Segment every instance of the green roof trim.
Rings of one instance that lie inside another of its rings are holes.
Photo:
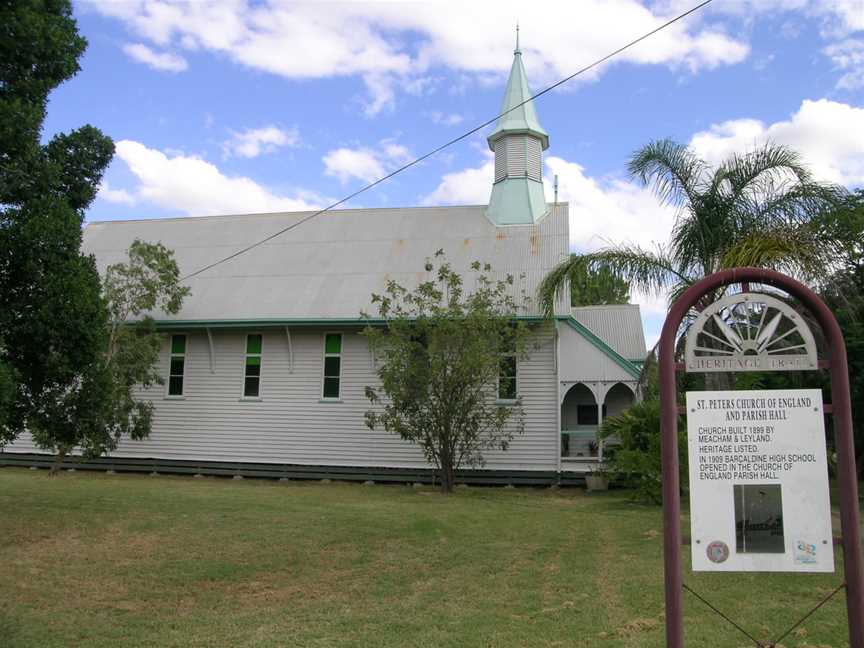
[[[260,319],[228,320],[153,320],[157,329],[166,330],[171,329],[238,328],[254,328],[272,326],[335,326],[344,325],[348,326],[383,325],[388,321],[380,318],[267,318]],[[540,316],[518,316],[512,319],[529,322],[541,322],[545,319]],[[127,322],[131,325],[136,322]]]
[[[613,349],[605,342],[590,330],[571,316],[559,317],[580,334],[593,345],[626,371],[635,379],[640,378],[641,370],[635,364],[622,356]]]

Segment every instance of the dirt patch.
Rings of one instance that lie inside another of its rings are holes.
[[[657,619],[645,618],[635,618],[617,629],[615,633],[618,637],[627,638],[637,636],[657,629],[660,624]]]

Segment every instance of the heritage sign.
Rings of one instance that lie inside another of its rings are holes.
[[[767,571],[834,572],[834,563],[822,397],[820,390],[781,389],[754,391],[699,391],[686,393],[690,485],[692,566],[695,571]]]
[[[684,648],[683,595],[685,589],[714,609],[710,603],[683,582],[678,420],[683,414],[688,421],[694,569],[724,571],[748,570],[833,571],[833,559],[823,415],[829,412],[833,418],[844,581],[801,617],[806,619],[838,592],[845,591],[850,646],[864,647],[864,573],[848,367],[842,331],[829,308],[812,290],[784,274],[764,268],[733,268],[709,275],[687,288],[671,305],[659,339],[659,364],[664,542],[666,648]],[[695,392],[687,394],[686,407],[678,404],[676,372],[739,372],[780,370],[830,371],[831,409],[822,406],[821,392],[804,390]],[[820,359],[806,317],[818,325],[827,354]],[[726,618],[757,645],[777,645],[791,630],[764,644]],[[689,320],[683,359],[679,355],[681,326]],[[766,292],[749,292],[752,284],[760,285]],[[789,300],[778,299],[781,290]]]
[[[742,292],[725,296],[701,311],[691,326],[685,342],[686,371],[703,373],[718,372],[780,371],[815,370],[818,366],[816,347],[812,333],[800,315],[790,306],[774,296],[762,293]]]

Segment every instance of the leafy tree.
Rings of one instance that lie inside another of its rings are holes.
[[[393,281],[388,282],[385,293],[372,295],[385,326],[368,326],[364,332],[378,361],[379,387],[366,387],[366,394],[373,406],[365,415],[369,429],[380,427],[420,446],[426,458],[438,471],[442,490],[447,493],[453,489],[456,472],[460,467],[485,465],[483,451],[494,448],[507,449],[513,437],[524,431],[524,410],[514,382],[498,376],[514,375],[516,359],[525,357],[529,330],[517,317],[524,308],[512,295],[516,283],[512,275],[498,281],[490,277],[491,267],[475,262],[472,267],[476,275],[474,292],[466,292],[462,279],[443,258],[432,280],[424,281],[412,292]],[[496,396],[513,399],[504,405]],[[435,258],[444,257],[440,249]]]
[[[821,223],[842,245],[842,252],[826,270],[827,278],[823,279],[820,296],[833,312],[843,333],[848,359],[855,445],[858,455],[856,459],[859,476],[864,478],[864,190],[859,189],[848,196],[847,200],[836,209],[819,215]],[[761,372],[736,374],[735,386],[739,389],[767,389],[820,388],[824,390],[826,400],[830,402],[830,378],[827,372],[809,372]],[[809,322],[824,355],[824,341],[815,320]],[[832,417],[827,417],[829,449],[833,447]]]
[[[168,314],[177,314],[190,290],[179,283],[179,269],[171,251],[160,243],[147,243],[136,239],[129,248],[128,255],[129,261],[108,266],[103,283],[103,292],[108,308],[108,342],[104,363],[111,377],[110,398],[105,398],[109,411],[105,427],[98,431],[98,435],[85,438],[90,453],[99,454],[114,448],[122,435],[127,434],[133,439],[142,439],[150,434],[152,414],[152,403],[135,399],[134,390],[139,387],[148,387],[153,384],[164,384],[164,379],[155,369],[163,337],[156,332],[150,312],[156,309]]]
[[[89,413],[110,380],[98,364],[105,349],[106,315],[94,259],[80,254],[81,226],[86,208],[95,197],[101,177],[113,154],[113,142],[89,125],[67,134],[58,134],[43,146],[40,140],[49,92],[78,71],[78,60],[87,44],[79,35],[67,0],[0,1],[0,331],[4,332],[0,358],[14,379],[14,394],[9,416],[0,425],[0,444],[10,441],[26,426],[46,444],[56,435],[60,439],[69,420],[96,420]]]
[[[571,307],[613,304],[625,304],[629,302],[629,287],[628,283],[616,275],[608,268],[604,267],[594,270],[590,270],[585,263],[576,262],[572,265],[568,279],[570,287]]]
[[[698,280],[721,269],[742,266],[768,267],[806,279],[824,276],[824,271],[843,251],[843,241],[816,216],[834,209],[846,199],[846,192],[842,188],[816,182],[795,152],[783,146],[768,144],[742,155],[734,154],[713,169],[685,146],[669,140],[660,140],[648,144],[633,155],[629,164],[630,175],[642,183],[653,187],[660,200],[677,208],[678,214],[669,244],[652,250],[629,244],[619,244],[595,252],[574,256],[558,265],[542,282],[539,295],[545,310],[551,314],[555,297],[565,286],[574,266],[583,264],[591,271],[605,269],[628,282],[631,287],[649,294],[668,294],[673,299]],[[717,295],[707,295],[705,303],[713,302]]]
[[[74,410],[67,412],[51,410],[49,417],[39,418],[32,431],[34,442],[41,447],[56,453],[55,471],[72,448],[79,447],[85,456],[98,456],[116,448],[121,437],[126,435],[135,440],[146,438],[151,430],[152,404],[135,398],[135,389],[156,384],[164,384],[164,380],[155,370],[162,338],[156,331],[150,312],[157,309],[170,314],[178,312],[189,289],[179,284],[179,270],[171,252],[161,244],[146,243],[136,239],[129,248],[127,262],[108,265],[103,282],[103,297],[108,315],[104,333],[105,347],[85,372],[89,380],[73,402]]]
[[[12,368],[0,359],[0,429],[11,419],[13,406],[15,401],[17,381]],[[0,343],[1,348],[3,343]]]
[[[845,204],[835,212],[829,223],[847,234],[848,252],[842,257],[843,265],[830,278],[823,289],[821,296],[834,313],[843,332],[848,359],[855,444],[858,456],[856,461],[859,477],[864,478],[864,190],[858,189]],[[824,386],[828,387],[828,376],[823,374]]]

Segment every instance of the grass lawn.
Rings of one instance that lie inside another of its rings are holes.
[[[68,473],[49,480],[44,471],[0,469],[0,556],[0,647],[130,646],[479,647],[556,646],[663,647],[662,527],[660,509],[630,503],[623,492],[587,496],[583,490],[465,489],[447,498],[432,489],[357,485]],[[687,568],[684,580],[762,639],[786,628],[842,579],[842,575],[691,574]],[[747,640],[685,593],[687,648],[740,648]],[[826,604],[785,646],[848,646],[843,593]]]

